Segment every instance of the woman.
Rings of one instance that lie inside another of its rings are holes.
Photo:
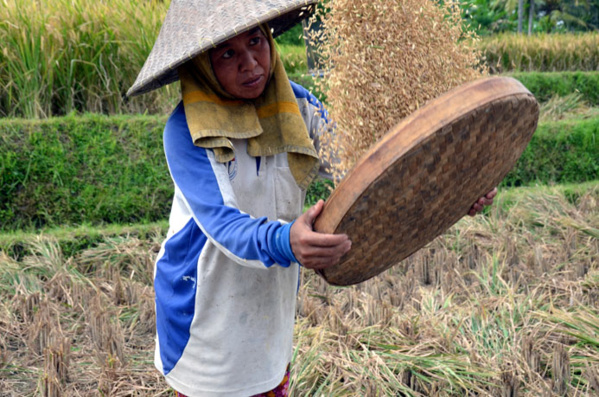
[[[334,264],[349,250],[351,244],[346,235],[326,235],[313,232],[311,224],[322,208],[322,202],[300,216],[303,204],[302,182],[305,188],[318,168],[318,160],[305,124],[318,124],[312,97],[299,86],[293,91],[278,57],[269,30],[263,26],[240,34],[181,67],[179,71],[183,100],[167,122],[164,135],[166,157],[175,185],[175,196],[169,233],[157,260],[155,279],[157,314],[157,366],[176,390],[189,396],[218,395],[250,395],[269,390],[279,384],[291,359],[294,315],[299,266],[318,269]],[[295,96],[309,100],[301,107],[307,117],[304,122]]]
[[[164,146],[169,169],[175,185],[175,191],[168,235],[157,258],[155,276],[157,334],[155,362],[169,384],[182,396],[220,396],[287,395],[293,340],[293,329],[300,265],[312,269],[322,269],[335,264],[352,247],[347,235],[328,235],[314,232],[311,226],[323,207],[322,200],[302,215],[305,190],[319,169],[317,150],[319,126],[325,121],[321,104],[304,88],[289,81],[275,48],[270,29],[263,23],[231,37],[179,66],[176,74],[181,82],[182,100],[170,117],[164,130]],[[490,197],[481,199],[480,205],[492,202]],[[477,204],[471,215],[483,208]]]

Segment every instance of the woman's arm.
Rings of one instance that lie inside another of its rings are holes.
[[[255,218],[239,210],[228,176],[226,166],[215,161],[211,150],[194,146],[187,125],[183,110],[179,109],[170,118],[164,132],[164,147],[170,173],[178,192],[178,198],[189,212],[202,233],[226,255],[239,264],[254,267],[269,267],[276,263],[282,266],[287,266],[295,260],[289,245],[289,230],[292,225],[285,225],[277,221],[268,221],[266,217]]]

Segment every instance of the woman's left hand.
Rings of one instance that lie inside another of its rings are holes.
[[[491,205],[493,203],[493,199],[496,195],[497,193],[497,189],[495,186],[495,188],[476,201],[472,206],[468,213],[469,216],[475,216],[475,215],[483,210],[485,206]]]
[[[324,201],[320,200],[296,220],[291,227],[290,232],[290,244],[294,255],[301,265],[307,268],[318,270],[327,268],[338,263],[342,256],[348,252],[351,248],[351,242],[346,234],[324,234],[313,231],[313,224],[315,220],[321,212],[324,206]]]

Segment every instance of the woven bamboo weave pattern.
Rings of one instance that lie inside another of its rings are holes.
[[[320,272],[327,282],[336,285],[351,285],[367,280],[403,260],[444,232],[467,213],[474,201],[496,186],[514,166],[536,129],[538,117],[538,104],[534,97],[516,80],[509,78],[488,78],[459,87],[422,108],[396,127],[362,158],[333,192],[315,226],[316,230],[324,232],[347,233],[352,241],[352,250],[342,259],[340,264]]]

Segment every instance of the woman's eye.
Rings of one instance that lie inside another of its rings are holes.
[[[261,38],[259,37],[254,37],[250,39],[250,45],[256,45],[260,43]]]
[[[234,53],[234,51],[232,50],[227,50],[220,56],[224,59],[229,59],[233,57]]]

